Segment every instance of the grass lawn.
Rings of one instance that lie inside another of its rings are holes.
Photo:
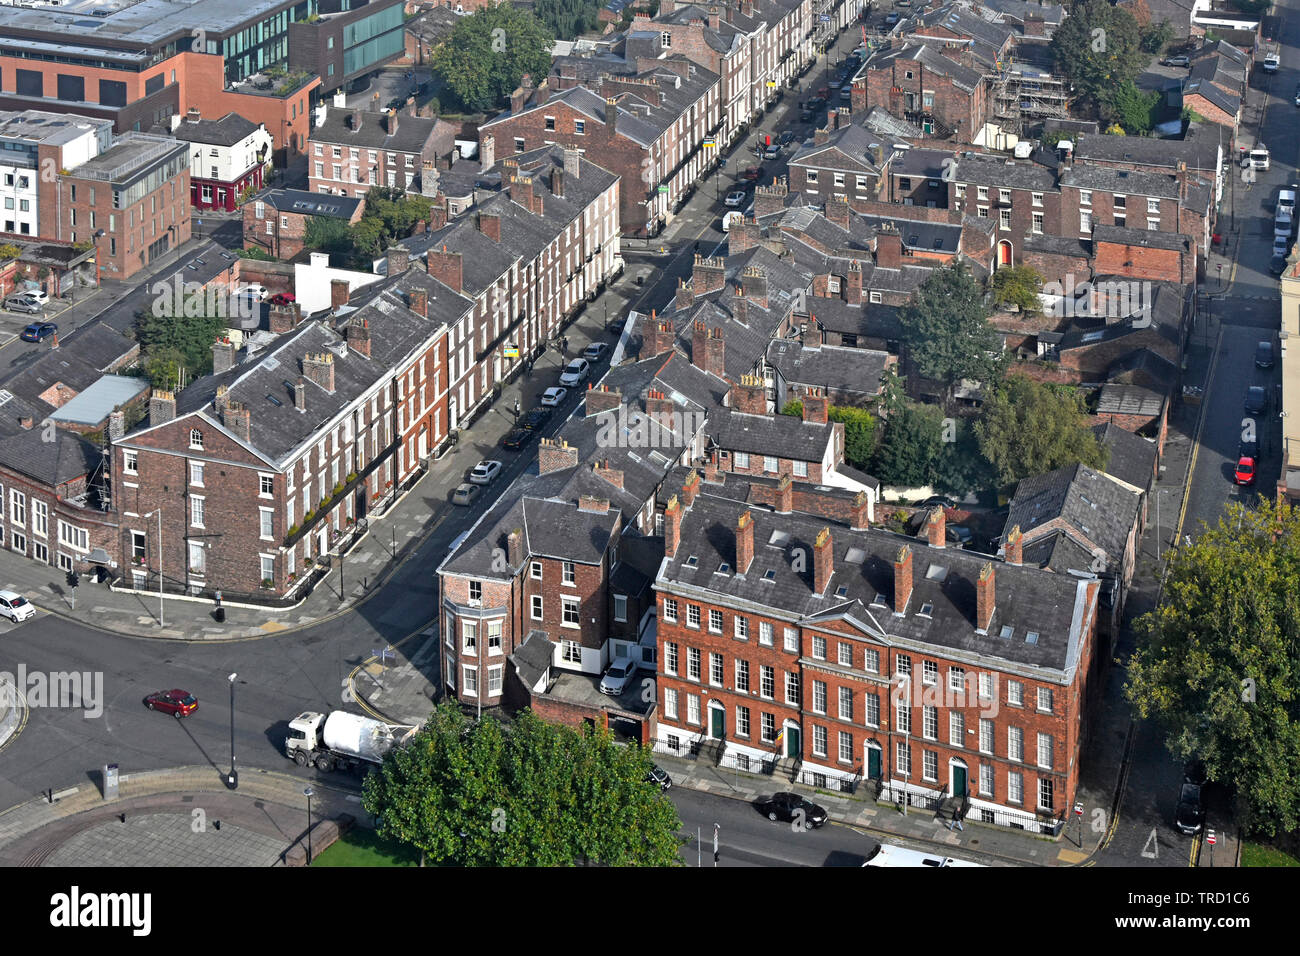
[[[1300,860],[1278,849],[1253,843],[1247,842],[1243,844],[1241,863],[1242,867],[1295,867],[1300,866]]]
[[[312,866],[349,867],[418,866],[419,860],[418,852],[402,845],[381,841],[372,829],[356,826],[312,861]]]

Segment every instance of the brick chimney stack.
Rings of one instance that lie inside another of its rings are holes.
[[[238,402],[229,402],[221,416],[223,425],[239,439],[245,443],[251,443],[251,413],[248,407]]]
[[[825,593],[829,584],[834,571],[832,539],[829,527],[824,527],[816,536],[814,544],[814,594],[821,595]]]
[[[825,202],[824,211],[825,218],[846,231],[849,227],[849,205],[847,200],[837,199],[829,199]]]
[[[507,537],[507,555],[509,563],[512,569],[517,569],[521,567],[524,559],[523,552],[522,529],[516,528],[511,531]]]
[[[622,402],[620,390],[616,389],[611,390],[607,385],[596,386],[589,384],[585,398],[585,409],[586,417],[602,413],[615,412]]]
[[[673,402],[661,391],[653,388],[647,390],[645,402],[645,412],[650,421],[666,428],[671,428],[674,409]]]
[[[483,235],[497,243],[501,242],[501,219],[499,215],[493,212],[481,212],[478,216],[478,229]]]
[[[482,138],[479,151],[481,162],[481,172],[487,173],[495,164],[495,143],[494,139],[490,134]]]
[[[913,584],[912,575],[912,548],[908,545],[903,545],[899,550],[894,562],[894,613],[901,616],[905,611],[911,596]]]
[[[741,376],[740,382],[731,386],[730,391],[730,399],[731,407],[736,411],[747,414],[767,416],[766,386],[763,379],[758,376],[747,374]]]
[[[853,500],[850,512],[850,525],[853,530],[867,530],[870,526],[870,520],[871,502],[870,497],[866,491],[860,491]]]
[[[792,478],[788,473],[782,475],[779,480],[776,491],[776,512],[786,514],[791,513],[793,506],[793,483]]]
[[[427,290],[423,289],[412,289],[408,292],[407,303],[410,310],[424,318],[428,318],[428,301]]]
[[[347,279],[336,278],[331,280],[330,284],[331,300],[331,310],[336,311],[343,306],[347,306],[350,296],[349,283]]]
[[[746,299],[744,290],[742,286],[737,286],[735,290],[731,303],[731,310],[734,319],[742,325],[749,326],[748,308],[748,300]]]
[[[605,121],[605,125],[608,137],[612,139],[616,136],[617,130],[617,125],[618,107],[615,99],[611,98],[606,98]]]
[[[334,354],[327,352],[321,353],[309,353],[302,359],[302,375],[323,389],[331,393],[335,391],[334,374]]]
[[[222,338],[213,343],[212,348],[213,374],[220,374],[229,370],[234,366],[235,348],[232,342],[227,338]]]
[[[691,289],[684,280],[679,278],[679,283],[676,291],[675,300],[675,308],[680,311],[690,308],[694,302],[694,295]]]
[[[301,320],[301,306],[297,301],[284,304],[270,304],[268,312],[269,331],[273,334],[281,334],[292,330]]]
[[[902,264],[903,251],[901,234],[895,229],[882,229],[878,234],[876,240],[876,262],[879,267],[889,269],[900,269]]]
[[[1018,566],[1023,563],[1023,544],[1022,535],[1019,525],[1015,525],[1008,534],[1005,544],[1005,563]]]
[[[848,305],[861,305],[863,300],[863,275],[860,262],[856,259],[850,262],[845,287],[845,300]]]
[[[706,370],[719,378],[725,379],[725,342],[721,329],[710,329],[705,344]]]
[[[986,562],[980,570],[976,584],[976,596],[977,600],[976,615],[976,626],[978,631],[987,632],[991,624],[995,608],[995,570],[992,562]]]
[[[111,443],[121,440],[125,432],[125,413],[120,408],[110,413],[108,423],[108,436]]]
[[[693,503],[699,492],[701,484],[700,476],[698,470],[692,469],[687,476],[683,484],[682,494],[682,498],[686,507],[689,508]]]
[[[387,276],[392,277],[405,273],[410,268],[410,251],[400,246],[393,246],[386,251],[387,267]]]
[[[345,329],[345,339],[349,349],[367,358],[371,357],[371,343],[370,332],[367,319],[361,318],[349,322]],[[412,305],[413,310],[423,314],[419,309],[415,308],[416,304],[413,300]],[[419,296],[425,296],[424,290],[419,290]]]
[[[653,309],[642,335],[641,358],[649,358],[673,349],[675,342],[675,332],[672,324],[658,319]]]
[[[725,260],[720,257],[709,258],[696,254],[692,270],[691,288],[697,298],[722,289],[725,283]]]
[[[742,271],[742,280],[746,297],[760,307],[766,309],[768,304],[768,276],[766,270],[756,266],[749,266]]]
[[[820,387],[809,387],[801,397],[802,407],[802,419],[805,423],[824,424],[829,423],[829,401]]]
[[[593,473],[598,477],[606,481],[620,490],[624,489],[624,470],[612,468],[608,458],[593,463]]]
[[[735,531],[735,573],[740,574],[745,574],[752,563],[754,556],[754,535],[752,514],[748,510],[739,517]]]
[[[562,439],[552,439],[542,438],[539,443],[538,458],[539,476],[567,468],[577,467],[578,459],[578,450],[576,446],[571,446]]]
[[[176,415],[176,400],[173,392],[164,390],[153,390],[149,402],[149,425],[154,426],[175,420]]]
[[[678,498],[675,494],[666,505],[664,517],[665,555],[670,558],[675,557],[680,541],[680,532],[682,513]]]
[[[448,252],[444,243],[439,250],[431,249],[426,253],[427,270],[429,275],[441,282],[453,291],[459,293],[463,290],[463,264],[461,252]]]
[[[946,541],[946,519],[943,507],[937,506],[930,510],[927,520],[925,529],[928,543],[932,547],[941,549],[945,547]]]
[[[557,198],[563,199],[565,191],[565,177],[566,173],[564,168],[561,166],[552,168],[550,184],[552,194]]]
[[[306,407],[306,380],[305,376],[299,375],[294,391],[295,408],[299,411],[305,411]]]

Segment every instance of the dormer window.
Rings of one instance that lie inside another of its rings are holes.
[[[726,574],[730,572],[730,564],[727,562],[721,562],[716,572],[716,573],[721,574]]]
[[[698,567],[698,559],[696,555],[690,555],[685,563],[686,566],[693,568]]]
[[[877,592],[871,604],[873,606],[883,607],[887,606],[885,595]]]
[[[762,580],[770,583],[775,581],[776,573],[774,569],[769,569],[764,572]]]
[[[919,611],[919,616],[929,618],[932,616],[933,608],[933,603],[927,602],[923,603]]]

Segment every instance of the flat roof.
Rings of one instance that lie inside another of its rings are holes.
[[[251,22],[257,22],[275,12],[293,7],[299,0],[76,0],[56,8],[7,7],[0,29],[12,36],[11,30],[66,34],[92,42],[98,40],[115,43],[154,44],[178,34],[188,34],[192,28],[201,28],[215,36],[222,36]]]
[[[50,418],[57,422],[91,426],[99,424],[114,410],[134,399],[149,387],[148,381],[141,378],[108,374],[102,377],[52,413]]]

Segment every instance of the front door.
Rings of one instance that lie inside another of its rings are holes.
[[[867,747],[867,778],[873,780],[881,778],[881,750],[877,747]]]
[[[786,756],[791,757],[797,757],[801,756],[801,731],[796,727],[789,727],[786,731],[786,737],[787,745]]]
[[[724,737],[725,724],[724,711],[719,707],[710,707],[710,731],[712,737],[720,739]]]
[[[953,765],[951,769],[952,781],[952,795],[959,798],[967,796],[967,768],[963,766]]]
[[[418,456],[422,461],[428,454],[428,442],[427,427],[422,427],[418,437]]]

